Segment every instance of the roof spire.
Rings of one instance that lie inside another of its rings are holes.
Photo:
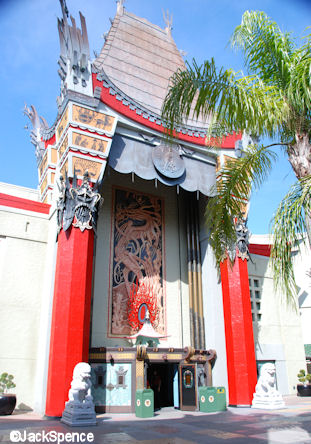
[[[66,20],[66,16],[68,19],[69,15],[69,12],[66,4],[66,0],[60,0],[61,7],[63,15],[63,19]]]
[[[118,14],[122,15],[124,11],[124,6],[125,0],[116,0],[117,6],[117,14]]]
[[[74,17],[70,16],[71,26],[68,22],[69,12],[66,4],[66,0],[60,0],[60,3],[62,11],[62,19],[58,19],[58,27],[60,43],[60,56],[59,63],[60,69],[58,71],[62,81],[62,91],[66,83],[69,89],[78,90],[80,92],[87,93],[86,88],[89,83],[90,75],[90,58],[88,37],[85,19],[81,12],[80,13],[81,29],[77,28]],[[61,95],[65,95],[63,91]]]
[[[169,35],[171,35],[172,25],[173,18],[171,14],[171,17],[168,10],[167,9],[166,14],[163,10],[162,12],[163,14],[163,18],[166,25],[165,30],[165,32]]]

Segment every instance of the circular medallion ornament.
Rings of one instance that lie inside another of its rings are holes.
[[[174,179],[181,177],[184,174],[185,170],[184,160],[182,158],[174,147],[167,145],[159,145],[152,148],[152,158],[155,168],[163,175],[169,178]]]
[[[136,403],[139,408],[140,405],[140,401],[141,400],[137,399]]]
[[[138,312],[138,319],[140,323],[144,323],[146,318],[146,315],[148,307],[146,303],[144,303],[140,305]]]
[[[205,403],[205,396],[202,395],[201,398],[201,402],[204,403]]]
[[[144,403],[146,407],[150,407],[151,403],[152,402],[148,399],[146,399]]]
[[[214,396],[210,395],[209,397],[209,401],[210,403],[214,402]]]

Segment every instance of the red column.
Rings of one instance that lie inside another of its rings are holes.
[[[251,405],[254,391],[257,380],[256,362],[252,320],[247,261],[237,257],[232,268],[228,259],[220,264],[222,287],[226,344],[229,393],[229,404],[233,406],[247,406]]]
[[[83,233],[79,228],[71,227],[67,232],[61,231],[58,238],[57,260],[56,267],[51,332],[46,408],[46,416],[61,416],[67,399],[74,367],[80,361],[88,362],[88,358],[90,327],[93,255],[94,239],[94,231],[86,229]]]

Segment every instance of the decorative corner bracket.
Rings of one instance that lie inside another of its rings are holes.
[[[239,219],[236,224],[236,234],[237,238],[236,242],[237,252],[237,256],[241,258],[242,260],[249,259],[249,236],[250,234],[248,229],[246,226],[246,221],[243,219]]]
[[[35,148],[35,153],[37,161],[37,165],[39,165],[45,152],[45,146],[42,140],[42,133],[48,130],[49,126],[47,122],[43,117],[38,115],[36,108],[32,104],[29,109],[25,103],[24,111],[23,109],[24,114],[29,118],[32,124],[32,129],[30,135],[31,141]]]
[[[246,221],[240,218],[236,220],[235,224],[236,240],[229,246],[227,246],[227,250],[223,255],[220,261],[221,262],[228,258],[229,258],[232,263],[236,259],[234,258],[239,257],[243,260],[249,260],[249,239],[250,233],[246,225]]]
[[[99,185],[97,181],[93,189],[90,185],[90,179],[88,171],[85,171],[81,185],[77,187],[77,178],[75,172],[71,186],[67,174],[65,182],[62,175],[58,184],[59,196],[57,203],[57,214],[58,234],[63,227],[63,231],[67,231],[71,225],[80,229],[82,232],[86,229],[92,229],[96,232],[98,205],[101,199],[101,195],[97,192]]]

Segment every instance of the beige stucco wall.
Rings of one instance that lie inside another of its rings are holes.
[[[17,406],[21,408],[33,408],[34,402],[35,384],[37,360],[37,346],[40,333],[39,328],[43,279],[45,267],[46,244],[48,225],[48,215],[34,213],[27,211],[4,207],[0,207],[0,324],[1,328],[0,351],[0,373],[7,372],[14,375],[16,386],[11,392],[17,393]],[[1,186],[1,191],[14,196],[17,186],[8,193],[9,186],[4,190]],[[28,194],[34,198],[37,193],[30,190]],[[26,197],[21,189],[18,197]]]
[[[92,334],[92,347],[107,346],[129,346],[129,341],[122,339],[108,337],[109,271],[110,262],[111,232],[112,184],[164,198],[164,220],[165,263],[166,293],[166,299],[167,339],[160,342],[160,346],[167,347],[182,347],[189,344],[189,309],[188,290],[186,280],[186,238],[180,239],[180,236],[184,236],[184,231],[179,233],[178,224],[178,209],[176,187],[166,187],[159,182],[156,189],[154,181],[145,181],[135,176],[133,183],[130,175],[122,175],[111,171],[103,183],[103,191],[104,203],[100,210],[97,231],[94,285],[93,297]],[[183,258],[180,264],[179,257]]]

